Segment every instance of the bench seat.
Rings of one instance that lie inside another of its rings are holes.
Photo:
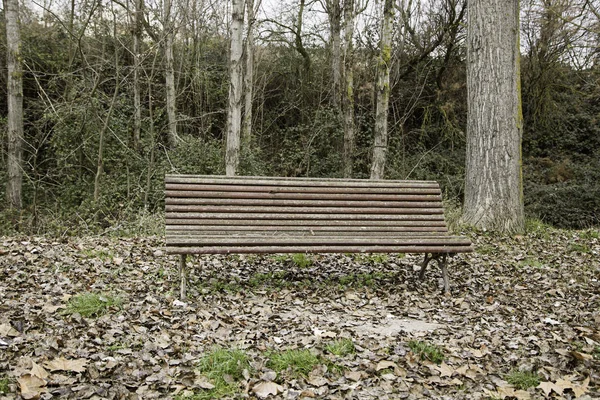
[[[166,250],[170,254],[182,255],[181,274],[185,275],[185,254],[292,253],[422,253],[426,255],[422,273],[431,259],[437,259],[443,269],[445,289],[449,290],[446,269],[446,255],[473,251],[469,238],[449,234],[445,221],[440,188],[437,182],[427,181],[246,177],[167,175],[165,181]],[[182,276],[182,297],[185,296],[185,276]]]

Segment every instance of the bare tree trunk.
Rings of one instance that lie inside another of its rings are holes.
[[[178,140],[177,129],[175,81],[174,73],[173,44],[174,28],[171,13],[171,0],[164,0],[164,19],[165,41],[164,45],[165,53],[165,74],[166,96],[166,103],[168,122],[168,138],[169,146],[173,148],[177,145]]]
[[[230,71],[229,102],[227,128],[227,137],[225,161],[226,163],[226,175],[232,176],[237,174],[239,163],[241,120],[242,108],[243,76],[242,65],[243,45],[242,36],[244,16],[244,0],[233,0],[232,7],[231,39],[230,56]]]
[[[7,180],[7,205],[9,210],[19,211],[22,207],[22,182],[23,178],[22,161],[22,153],[24,129],[23,124],[23,72],[21,54],[21,46],[19,12],[18,0],[4,0],[4,9],[6,24],[7,50],[7,67],[8,71],[7,82],[8,111],[7,122],[8,135]]]
[[[104,148],[106,135],[111,119],[114,108],[117,101],[118,94],[120,87],[119,64],[119,57],[118,48],[115,46],[115,85],[111,102],[107,114],[100,132],[99,133],[99,143],[97,159],[97,169],[94,182],[94,207],[98,208],[100,197],[101,179],[104,173],[103,167],[104,165]],[[113,32],[115,38],[117,38],[117,27],[116,16],[113,15],[114,19]],[[99,216],[96,213],[96,218]]]
[[[351,179],[353,170],[353,158],[355,143],[354,104],[354,78],[353,71],[354,65],[353,42],[354,23],[355,9],[354,0],[346,0],[344,6],[344,36],[345,48],[344,71],[345,90],[342,96],[343,122],[344,129],[343,176]]]
[[[141,129],[141,100],[139,76],[140,64],[140,47],[142,27],[140,17],[142,10],[140,3],[144,0],[134,0],[133,43],[133,49],[132,49],[134,65],[133,77],[134,105],[133,143],[133,146],[136,151],[140,151]]]
[[[390,79],[391,49],[391,30],[394,12],[394,0],[385,0],[383,14],[380,45],[380,55],[378,63],[377,99],[376,108],[373,157],[371,172],[371,179],[383,179],[388,145],[388,136],[387,125],[390,89],[389,85]]]
[[[254,27],[255,21],[254,12],[254,0],[247,0],[247,34],[245,46],[246,67],[244,77],[244,113],[242,131],[242,141],[244,146],[248,146],[251,141],[252,129],[252,103],[253,99],[254,57]],[[258,2],[260,6],[260,0]]]
[[[524,231],[524,217],[521,160],[522,116],[520,92],[519,37],[519,13],[518,0],[474,0],[468,2],[467,67],[467,79],[468,101],[465,198],[463,222],[478,228],[509,233]]]
[[[341,11],[340,0],[327,0],[326,5],[330,28],[331,42],[331,58],[332,78],[333,82],[332,89],[332,102],[336,112],[339,112],[342,80],[341,71],[341,59],[342,55],[341,48]]]

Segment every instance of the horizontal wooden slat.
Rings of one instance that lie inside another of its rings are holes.
[[[192,245],[203,246],[213,246],[217,245],[228,246],[284,246],[288,245],[303,246],[351,246],[362,245],[385,246],[425,246],[470,245],[470,241],[465,238],[460,237],[443,235],[415,237],[402,238],[388,237],[373,237],[369,236],[359,237],[307,236],[298,237],[296,236],[264,235],[260,236],[252,235],[231,235],[224,237],[202,235],[198,236],[167,236],[167,247]]]
[[[282,220],[240,219],[232,219],[196,218],[192,219],[184,218],[166,218],[167,229],[170,226],[197,225],[199,226],[208,225],[233,226],[285,226],[289,227],[298,226],[306,226],[357,227],[364,226],[399,227],[426,226],[436,227],[441,226],[445,227],[445,223],[442,217],[438,215],[431,215],[430,218],[417,220],[362,220],[358,219],[354,220],[347,220],[331,219],[327,220],[311,219]]]
[[[291,178],[269,177],[247,177],[241,176],[231,177],[219,176],[171,175],[165,175],[165,183],[178,183],[182,184],[197,183],[205,185],[216,184],[248,185],[255,186],[279,186],[330,187],[375,188],[376,187],[386,188],[419,187],[431,187],[436,188],[440,185],[434,181],[392,180],[375,180],[353,179],[319,178]]]
[[[232,214],[254,213],[277,214],[293,213],[316,214],[359,214],[363,215],[374,214],[384,214],[388,215],[403,214],[443,214],[443,209],[439,207],[427,208],[372,207],[311,207],[307,206],[303,207],[256,206],[199,206],[177,205],[166,205],[166,213],[172,213],[179,212],[186,213],[190,212],[207,213],[223,213]]]
[[[220,198],[193,198],[177,199],[167,198],[165,202],[168,211],[170,206],[178,206],[171,209],[180,209],[184,206],[207,206],[211,205],[228,206],[235,206],[239,207],[246,206],[275,206],[298,207],[361,207],[406,208],[442,208],[442,201],[387,201],[365,200],[361,201],[343,200],[323,200],[269,199],[242,199]]]
[[[441,195],[439,189],[432,194],[407,194],[355,193],[350,192],[344,193],[318,193],[296,192],[271,192],[267,191],[263,192],[250,191],[246,192],[232,192],[201,190],[197,190],[185,191],[181,193],[182,189],[170,189],[167,184],[166,199],[167,204],[194,204],[196,198],[203,199],[242,199],[297,200],[332,200],[357,201],[441,201]],[[174,196],[177,194],[181,194],[181,196]]]
[[[235,247],[231,246],[221,247],[216,246],[208,247],[167,247],[168,254],[246,254],[250,253],[259,254],[288,253],[453,253],[470,252],[474,249],[470,246],[353,246],[305,246],[301,247],[297,246],[267,246],[245,247]]]
[[[204,191],[229,192],[266,192],[271,194],[282,193],[309,193],[332,194],[359,194],[382,195],[388,194],[405,195],[425,195],[427,194],[434,195],[442,193],[439,188],[432,187],[424,188],[371,188],[367,187],[361,188],[337,187],[311,187],[307,188],[297,187],[279,187],[257,186],[247,186],[205,185],[202,190],[194,190],[193,188],[177,190],[166,190],[166,197],[196,197]]]
[[[299,226],[295,225],[291,226],[276,226],[272,225],[260,226],[236,225],[231,226],[217,225],[167,225],[166,230],[168,235],[178,232],[187,232],[191,231],[198,232],[209,232],[212,234],[220,232],[224,234],[230,234],[233,232],[258,232],[273,231],[278,233],[293,232],[323,232],[323,234],[331,234],[331,232],[347,232],[353,234],[360,232],[371,232],[375,233],[382,232],[388,232],[392,234],[398,234],[403,233],[416,235],[420,232],[446,232],[447,228],[443,226],[409,226],[407,227],[389,226]]]
[[[418,214],[392,215],[370,214],[314,214],[292,213],[272,213],[268,214],[262,213],[244,213],[240,214],[234,213],[187,213],[183,212],[179,213],[167,212],[165,216],[168,219],[233,219],[239,218],[250,219],[287,220],[311,219],[316,220],[358,220],[362,221],[367,220],[379,220],[383,221],[390,220],[398,221],[403,220],[443,220],[443,215],[438,213],[429,215]]]

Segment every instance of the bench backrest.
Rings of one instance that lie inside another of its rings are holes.
[[[439,250],[441,246],[455,246],[453,252],[470,251],[470,242],[449,237],[444,219],[440,187],[435,181],[397,181],[337,179],[283,178],[167,175],[165,197],[167,245],[171,252],[178,252],[173,248],[180,247],[190,251],[192,245],[199,243],[207,245],[202,237],[213,237],[206,251],[193,251],[211,253],[221,244],[224,248],[229,244],[232,253],[241,246],[251,247],[266,246],[264,236],[273,236],[273,243],[261,252],[275,252],[278,245],[282,253],[295,246],[304,248],[296,251],[320,252],[314,245],[327,242],[330,246],[322,252],[374,251],[362,245],[368,242],[368,237],[390,237],[389,245],[379,242],[381,251],[389,250],[396,244],[395,251],[401,251],[402,242],[410,252],[418,245],[421,252]],[[257,241],[251,237],[263,237]],[[288,237],[284,244],[280,239]]]

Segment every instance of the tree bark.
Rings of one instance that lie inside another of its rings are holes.
[[[507,233],[516,233],[524,230],[524,217],[521,157],[522,119],[520,87],[519,44],[519,13],[518,0],[474,0],[468,2],[467,65],[467,85],[468,99],[465,201],[462,219],[464,223],[483,229]]]
[[[138,153],[140,149],[141,133],[141,100],[139,76],[140,64],[140,47],[142,28],[140,16],[142,9],[140,4],[142,0],[134,0],[133,37],[133,44],[132,49],[134,65],[133,78],[134,106],[133,142],[133,147]]]
[[[227,137],[225,161],[226,163],[226,175],[232,176],[237,174],[239,162],[242,104],[243,80],[242,62],[243,48],[242,36],[244,17],[244,0],[233,0],[232,5],[231,39],[230,54],[230,71],[229,102],[227,124]]]
[[[174,69],[173,48],[173,42],[174,30],[171,13],[171,0],[164,0],[164,19],[165,41],[164,45],[165,53],[165,73],[166,105],[168,121],[168,142],[170,147],[172,148],[176,146],[178,141],[177,128],[176,99]]]
[[[331,43],[331,57],[332,79],[332,103],[337,113],[340,111],[340,101],[342,81],[341,66],[341,59],[342,55],[341,46],[341,11],[340,0],[327,0],[327,13],[330,27]]]
[[[373,158],[371,170],[371,179],[383,179],[386,160],[388,137],[387,125],[390,89],[389,85],[390,79],[391,49],[392,24],[394,11],[394,0],[385,0],[383,14],[380,45],[380,54],[378,62],[377,100],[376,107]]]
[[[254,11],[254,0],[247,0],[247,34],[245,46],[245,57],[246,67],[244,77],[244,113],[242,131],[242,141],[244,146],[249,146],[251,141],[252,129],[252,117],[253,85],[254,69],[253,71],[254,61],[254,26],[255,22]]]
[[[7,205],[9,210],[18,211],[22,209],[22,182],[23,178],[22,153],[24,129],[23,122],[23,70],[22,66],[19,12],[18,0],[4,0],[4,9],[6,24],[7,52],[7,67],[8,71],[7,82],[7,100],[8,104],[7,127],[8,131],[7,180]]]
[[[342,96],[343,124],[344,129],[343,176],[351,179],[353,171],[353,158],[355,143],[354,104],[354,76],[353,71],[354,65],[353,40],[355,9],[354,0],[346,0],[344,6],[344,40],[345,44],[344,75],[345,89]]]

